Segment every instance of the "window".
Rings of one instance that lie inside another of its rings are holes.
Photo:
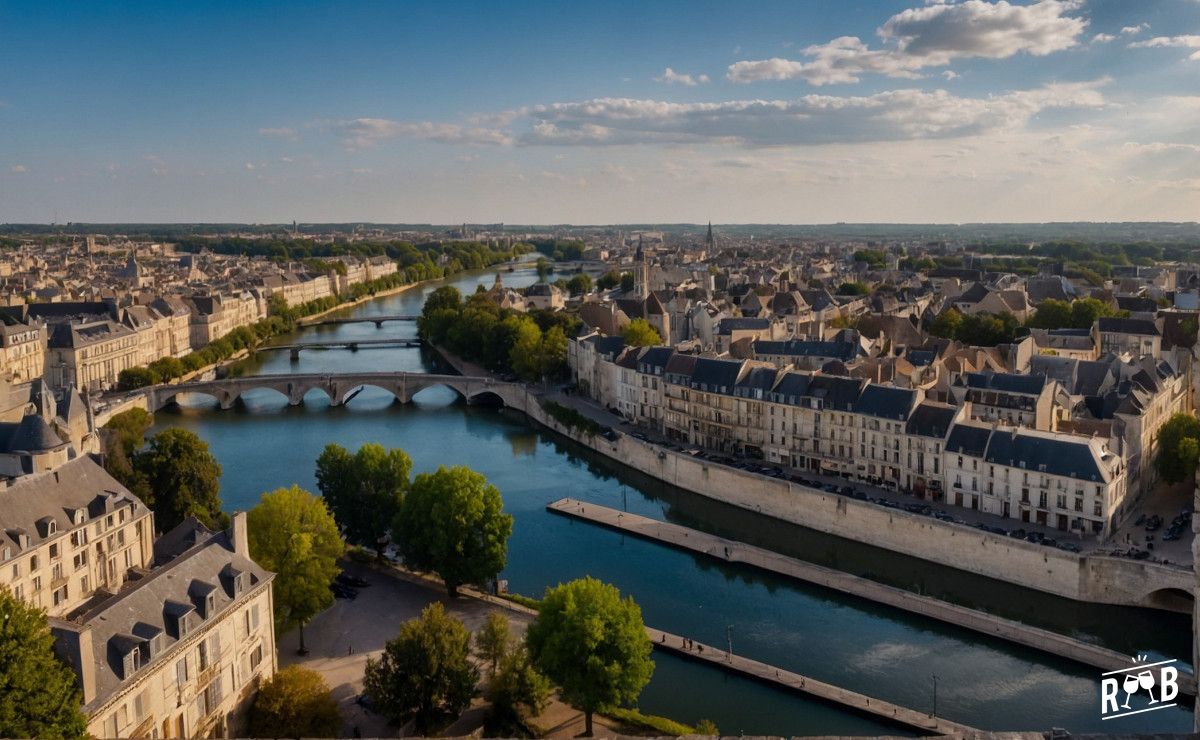
[[[250,654],[250,662],[251,670],[255,669],[261,664],[263,657],[263,649],[261,644],[258,644]]]
[[[176,671],[177,683],[181,688],[188,682],[188,675],[187,662],[186,657],[176,662]]]
[[[14,563],[12,567],[12,579],[15,580],[20,577],[20,563]]]
[[[79,570],[87,565],[88,559],[88,554],[86,550],[84,550],[74,555],[73,560],[74,570]]]
[[[89,580],[87,575],[81,576],[80,584],[81,594],[85,594],[89,592]]]
[[[52,561],[59,558],[59,543],[52,543],[49,548],[49,556]]]

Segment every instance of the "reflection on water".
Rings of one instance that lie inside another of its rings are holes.
[[[724,644],[728,626],[738,653],[918,709],[931,706],[932,674],[938,674],[938,712],[952,719],[986,729],[1043,729],[1058,725],[1076,731],[1187,731],[1191,715],[1182,707],[1101,724],[1097,672],[874,604],[549,514],[545,504],[570,496],[719,533],[893,583],[953,597],[971,605],[1092,636],[1119,650],[1134,646],[1184,658],[1188,651],[1187,620],[1176,615],[1081,605],[979,579],[946,568],[777,522],[676,489],[620,467],[569,441],[533,428],[520,414],[461,404],[447,388],[429,388],[408,406],[393,404],[390,394],[367,387],[346,406],[332,409],[319,391],[295,408],[271,392],[248,391],[240,408],[224,412],[203,406],[163,411],[156,419],[157,426],[185,426],[205,437],[223,466],[222,494],[228,508],[249,508],[262,492],[295,482],[315,491],[314,462],[324,446],[333,441],[352,449],[368,441],[406,449],[420,472],[444,464],[466,464],[481,471],[503,492],[506,508],[516,519],[506,577],[514,591],[537,596],[548,586],[587,574],[612,582],[641,604],[647,623],[712,644]],[[896,730],[833,707],[667,655],[656,655],[658,668],[640,703],[643,710],[691,721],[707,716],[727,734],[877,734]],[[303,353],[295,364],[283,352],[259,353],[252,372],[312,372],[359,369],[428,370],[430,361],[414,348]],[[359,324],[319,330],[325,338],[399,331],[395,325]],[[417,313],[416,297],[399,295],[368,306],[377,313]]]

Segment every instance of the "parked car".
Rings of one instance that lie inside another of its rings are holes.
[[[1057,547],[1062,550],[1071,552],[1076,553],[1080,552],[1079,546],[1074,543],[1065,541],[1057,543]]]
[[[371,583],[360,577],[348,574],[343,572],[336,577],[336,581],[341,585],[353,588],[362,588],[369,587]]]
[[[339,599],[354,600],[357,596],[357,591],[353,588],[352,588],[335,581],[331,584],[330,588],[335,597]]]

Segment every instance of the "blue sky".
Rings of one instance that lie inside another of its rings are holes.
[[[230,2],[62,3],[9,1],[0,6],[0,221],[350,221],[588,223],[647,221],[786,222],[887,221],[1196,220],[1200,205],[1200,0],[1046,0],[702,2]]]

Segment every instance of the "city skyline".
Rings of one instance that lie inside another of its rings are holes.
[[[1077,0],[913,2],[826,3],[607,5],[587,7],[523,4],[390,5],[164,4],[100,8],[77,4],[9,4],[0,14],[13,39],[0,53],[0,131],[0,221],[304,221],[596,223],[673,222],[763,223],[1195,220],[1200,158],[1200,96],[1192,94],[1200,61],[1200,1],[1178,0],[1132,3]]]

